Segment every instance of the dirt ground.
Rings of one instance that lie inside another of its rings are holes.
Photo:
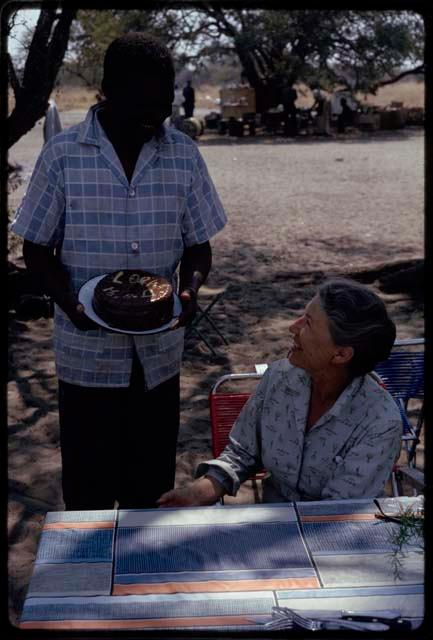
[[[213,239],[213,268],[201,298],[203,305],[221,288],[227,291],[212,311],[212,317],[228,341],[226,346],[204,321],[201,325],[216,352],[214,357],[203,343],[193,338],[187,342],[182,372],[181,420],[176,483],[180,486],[189,480],[198,461],[211,457],[211,447],[208,392],[217,379],[225,373],[252,371],[255,363],[268,363],[286,355],[288,326],[312,296],[316,284],[330,274],[352,272],[386,262],[422,257],[424,238],[424,131],[409,128],[395,132],[368,134],[350,134],[327,140],[316,138],[289,140],[275,136],[235,139],[206,135],[198,143],[230,219],[226,229]],[[22,606],[46,510],[62,510],[56,383],[51,338],[52,320],[20,321],[11,314],[9,332],[8,424],[9,428],[9,604],[13,623]],[[424,333],[422,302],[404,294],[383,294],[375,281],[372,285],[383,297],[398,328],[398,338],[422,337]],[[41,123],[11,150],[10,159],[23,165],[22,175],[27,180],[42,143]],[[60,114],[65,127],[81,118],[83,112],[76,110]],[[20,243],[11,237],[9,246],[12,258],[20,265]],[[9,207],[14,210],[25,189],[25,183],[10,195]],[[255,500],[249,486],[242,493],[241,499]]]

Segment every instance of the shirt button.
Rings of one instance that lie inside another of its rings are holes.
[[[136,189],[132,188],[129,191],[129,196],[131,197],[135,196],[135,190]]]
[[[135,241],[131,243],[131,247],[132,251],[137,252],[139,248],[139,243]]]

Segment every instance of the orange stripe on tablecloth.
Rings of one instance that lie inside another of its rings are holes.
[[[48,523],[44,525],[43,530],[54,529],[107,529],[107,528],[111,529],[115,527],[115,522],[109,521],[100,521],[96,522],[92,521],[93,522],[70,522]]]
[[[209,616],[204,617],[167,618],[159,619],[109,620],[91,620],[33,621],[23,622],[19,624],[19,628],[26,629],[118,629],[126,628],[129,629],[151,628],[171,628],[191,626],[191,627],[204,626],[241,625],[253,625],[250,616]],[[261,617],[254,614],[254,619]],[[263,619],[270,617],[263,614]]]
[[[151,594],[184,593],[225,592],[246,591],[292,589],[320,588],[320,583],[316,577],[307,577],[303,578],[271,579],[243,580],[238,580],[191,582],[178,582],[156,583],[114,584],[112,592],[112,596],[121,595],[134,595]]]
[[[302,522],[316,522],[339,521],[368,521],[375,520],[375,514],[364,513],[362,514],[351,514],[329,515],[301,515],[300,518]]]

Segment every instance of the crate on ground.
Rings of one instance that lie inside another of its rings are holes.
[[[222,118],[225,119],[233,118],[238,119],[243,117],[244,113],[256,112],[256,98],[254,88],[244,85],[240,85],[235,87],[228,87],[220,90],[221,110]]]
[[[398,129],[404,127],[406,119],[406,110],[402,108],[388,108],[380,112],[380,128],[390,130],[394,129]]]
[[[369,112],[367,113],[362,113],[358,114],[355,120],[355,124],[361,129],[371,130],[375,131],[379,129],[381,125],[381,121],[380,114],[375,112]]]
[[[213,111],[206,115],[204,119],[206,128],[213,130],[217,130],[218,128],[218,123],[220,122],[221,118],[221,114]]]

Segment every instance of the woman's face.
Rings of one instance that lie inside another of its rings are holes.
[[[292,336],[293,342],[288,354],[288,358],[290,363],[307,371],[312,374],[326,370],[330,365],[333,358],[336,353],[337,348],[332,339],[329,329],[328,318],[321,305],[317,294],[307,305],[303,315],[290,325],[289,330]]]

